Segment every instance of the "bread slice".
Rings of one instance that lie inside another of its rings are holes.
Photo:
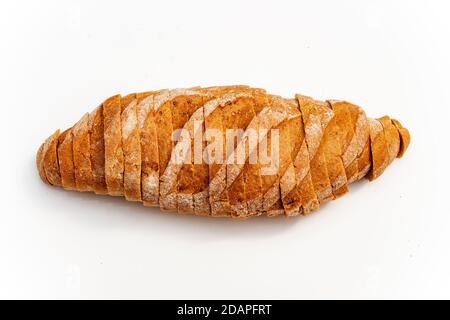
[[[323,140],[324,150],[327,162],[327,168],[334,198],[336,198],[348,192],[348,184],[344,165],[341,156],[342,153],[339,138],[339,128],[336,124],[336,119],[333,111],[329,103],[325,102],[316,102],[316,107],[321,108],[326,116],[324,117],[332,116],[324,130]],[[326,112],[331,111],[330,116]],[[328,111],[325,111],[327,107]]]
[[[275,217],[281,215],[285,215],[285,210],[281,198],[280,178],[276,176],[276,179],[272,187],[268,192],[264,194],[264,198],[263,207],[268,217]]]
[[[319,209],[319,203],[313,187],[309,163],[309,155],[306,142],[303,122],[303,118],[300,112],[299,105],[297,100],[293,100],[293,106],[297,109],[300,114],[292,120],[292,124],[290,128],[291,141],[293,141],[293,146],[291,158],[292,158],[296,177],[296,186],[292,193],[293,201],[300,204],[299,213],[308,214],[313,210]]]
[[[89,116],[90,147],[90,156],[92,171],[92,188],[95,193],[104,195],[108,193],[106,184],[105,175],[105,149],[104,134],[103,111],[103,103],[93,111]]]
[[[36,163],[38,170],[39,176],[40,176],[42,181],[47,184],[50,185],[45,174],[45,171],[43,161],[44,153],[45,141],[39,148],[36,155]]]
[[[278,169],[277,172],[269,172],[261,175],[262,188],[261,189],[263,202],[262,207],[262,211],[267,213],[268,216],[274,216],[284,214],[284,209],[283,204],[281,200],[280,183],[280,173]],[[266,141],[268,148],[270,148],[272,141],[272,133],[276,131],[270,131],[270,126],[268,125],[269,128],[265,128],[268,130]]]
[[[240,188],[240,198],[233,203],[236,217],[245,217],[249,214],[256,215],[260,214],[263,200],[261,189],[261,178],[257,150],[248,148],[250,139],[258,140],[257,134],[251,137],[243,138],[249,135],[245,123],[239,127],[243,143],[237,144],[238,139],[234,136],[234,145],[230,143],[227,150],[226,138],[227,139],[226,129],[228,129],[229,141],[233,140],[234,129],[239,128],[233,124],[230,115],[236,114],[234,109],[230,111],[239,99],[247,98],[247,115],[253,116],[251,126],[253,130],[258,131],[259,120],[256,116],[263,108],[266,102],[263,90],[250,88],[246,86],[228,86],[224,87],[213,87],[204,89],[216,98],[206,104],[204,109],[205,127],[208,134],[216,130],[218,135],[217,140],[222,140],[222,145],[218,145],[214,136],[210,136],[206,145],[206,152],[209,164],[209,175],[210,185],[208,191],[210,195],[211,209],[213,215],[231,215],[231,207],[228,195],[229,191],[227,183],[234,184],[233,188]],[[221,154],[222,164],[217,163],[218,158],[215,153]],[[232,156],[233,160],[227,163],[227,156]],[[242,163],[236,163],[238,153]],[[224,124],[225,115],[228,122]],[[249,160],[250,151],[253,155]],[[250,187],[244,189],[244,184]]]
[[[123,183],[124,163],[124,159],[122,147],[121,122],[121,95],[117,95],[109,98],[103,104],[104,131],[105,153],[105,177],[108,193],[110,195],[115,196],[119,196],[123,195]]]
[[[358,106],[351,104],[349,107],[349,111],[353,125],[354,130],[354,134],[350,143],[344,153],[344,164],[348,163],[353,157],[356,153],[356,157],[349,166],[349,169],[357,163],[358,170],[356,175],[351,175],[349,179],[349,183],[354,181],[362,174],[367,173],[367,165],[361,165],[359,158],[363,153],[370,139],[369,134],[369,128],[367,122],[367,118],[365,113],[363,109]],[[370,160],[365,160],[369,163],[370,163]]]
[[[73,158],[73,142],[72,127],[61,134],[59,138],[58,153],[58,159],[61,177],[62,187],[67,190],[76,190],[75,173]]]
[[[327,167],[327,160],[325,154],[324,144],[321,143],[324,132],[324,128],[332,118],[331,112],[325,112],[321,109],[316,108],[315,102],[312,98],[300,95],[296,95],[301,111],[305,129],[305,137],[308,149],[310,161],[310,167],[312,180],[317,197],[320,203],[322,203],[333,199],[333,194]]]
[[[246,187],[246,198],[248,211],[248,215],[251,216],[260,215],[262,212],[262,189],[261,164],[258,145],[260,141],[266,137],[266,133],[261,130],[261,122],[264,122],[265,113],[264,109],[268,104],[267,96],[263,90],[255,89],[250,91],[253,100],[250,105],[252,114],[255,120],[253,128],[253,133],[247,130],[247,134],[248,138],[246,147],[248,154],[243,170]]]
[[[58,161],[57,151],[60,132],[57,130],[51,137],[44,149],[43,156],[43,162],[45,173],[46,178],[48,182],[52,185],[57,186],[61,186],[61,178]]]
[[[209,201],[211,208],[211,214],[214,216],[231,216],[231,210],[229,202],[228,191],[226,188],[226,165],[224,161],[226,158],[226,153],[225,130],[222,117],[222,106],[236,99],[234,95],[230,95],[217,98],[206,104],[204,109],[205,127],[205,133],[206,147],[205,152],[207,156],[208,166],[209,186],[208,190],[209,196]]]
[[[362,153],[358,157],[357,159],[358,163],[358,176],[356,180],[359,180],[365,177],[370,171],[372,167],[372,157],[370,145],[370,137],[368,137],[364,148]]]
[[[295,101],[289,101],[277,96],[270,96],[270,102],[273,108],[282,108],[286,110],[286,119],[274,129],[278,130],[279,138],[279,146],[277,146],[279,157],[279,173],[281,198],[285,214],[288,216],[294,216],[301,213],[301,202],[297,190],[297,178],[292,156],[295,152],[295,146],[298,135],[295,129],[298,129],[298,120],[301,120],[301,115],[298,109]],[[297,125],[296,127],[295,120],[297,120]]]
[[[197,215],[211,215],[211,209],[209,201],[209,192],[208,188],[209,184],[209,166],[205,158],[204,154],[206,147],[206,142],[203,138],[205,130],[205,107],[208,102],[216,100],[214,98],[204,103],[202,107],[196,110],[197,115],[193,119],[197,119],[192,129],[193,150],[194,166],[193,165],[192,183],[194,188],[193,192],[194,208],[194,213]],[[199,151],[198,146],[202,146]]]
[[[240,97],[222,109],[222,116],[223,126],[226,130],[226,142],[228,142],[226,148],[227,153],[226,174],[226,187],[228,190],[229,201],[233,216],[238,217],[244,217],[248,216],[248,211],[246,193],[246,186],[243,169],[244,165],[242,162],[246,159],[248,155],[244,137],[245,137],[245,131],[250,123],[255,117],[252,107],[253,99],[250,97]]]
[[[280,157],[271,158],[271,148],[272,144],[276,147],[273,151],[274,154],[279,154],[280,138],[279,128],[287,118],[287,111],[281,103],[272,103],[273,99],[269,98],[268,104],[269,108],[268,116],[260,117],[259,125],[261,130],[267,130],[267,138],[260,141],[260,151],[261,175],[262,209],[270,217],[281,215],[283,215],[285,212],[282,200],[280,182],[282,174],[280,167]],[[277,170],[265,170],[267,169],[271,169],[274,160],[276,161],[275,165]],[[266,152],[266,157],[264,157],[264,152]],[[277,139],[272,142],[272,139]]]
[[[168,97],[164,99],[164,95],[169,95],[169,90],[164,90],[154,97],[154,109],[156,112],[155,116],[157,137],[158,142],[159,160],[160,186],[160,192],[159,201],[160,209],[164,211],[177,211],[177,202],[176,195],[171,195],[175,190],[170,186],[163,189],[163,183],[162,176],[165,171],[170,159],[173,146],[172,136],[173,128],[172,123],[171,102]],[[176,176],[171,178],[172,181],[166,183],[176,183]]]
[[[80,120],[73,128],[72,132],[73,136],[73,159],[74,165],[75,179],[77,190],[83,192],[92,191],[93,179],[90,156],[90,139],[88,123],[89,123],[89,114],[85,114]]]
[[[194,126],[203,122],[203,109],[201,109],[208,100],[199,92],[195,95],[185,95],[179,96],[172,100],[172,116],[173,130],[185,130],[186,138],[184,141],[183,138],[176,142],[175,149],[177,153],[178,149],[186,154],[181,159],[182,163],[176,165],[176,166],[177,182],[176,188],[178,213],[194,213],[194,199],[193,194],[200,190],[196,189],[194,178],[195,165],[194,164],[194,142],[193,138],[195,134],[194,130]]]
[[[399,133],[397,129],[388,116],[384,116],[384,117],[378,119],[378,121],[382,124],[385,137],[388,149],[388,153],[389,157],[388,164],[392,163],[399,153],[400,147],[400,137]]]
[[[276,175],[261,175],[262,183],[263,205],[263,210],[270,216],[274,216],[282,214],[292,215],[296,215],[304,212],[308,213],[312,210],[318,208],[318,203],[311,179],[309,168],[309,161],[308,152],[305,140],[302,120],[297,101],[293,100],[285,100],[275,96],[269,97],[271,112],[271,117],[266,117],[267,121],[261,121],[263,127],[268,130],[267,141],[269,147],[272,143],[272,134],[280,134],[281,127],[283,138],[279,139],[277,143],[282,143],[281,150],[276,152],[280,154],[279,169]],[[289,142],[289,148],[287,148],[286,142]],[[271,131],[272,128],[277,130]],[[291,152],[285,152],[287,150]]]
[[[269,96],[267,102],[263,103],[260,108],[256,118],[257,122],[252,120],[252,123],[256,123],[261,131],[258,138],[260,142],[259,146],[258,167],[260,170],[254,172],[259,174],[261,183],[260,194],[256,198],[260,203],[261,211],[266,213],[270,216],[280,215],[285,213],[282,197],[292,189],[292,183],[295,187],[295,174],[291,171],[286,175],[286,168],[292,163],[289,151],[280,153],[280,142],[283,138],[280,139],[280,128],[283,128],[283,136],[290,140],[288,127],[285,122],[294,117],[288,111],[286,107],[286,101],[278,97],[273,96]],[[279,154],[283,153],[285,156],[272,158],[272,154]],[[272,150],[272,142],[276,150]],[[266,103],[269,107],[263,107]],[[251,123],[248,127],[252,127]]]
[[[296,172],[297,182],[297,189],[300,196],[300,200],[302,205],[302,209],[301,211],[303,215],[309,214],[313,211],[319,209],[319,201],[315,192],[311,174],[309,155],[308,148],[307,149],[306,139],[303,139],[302,143],[295,159],[294,164]]]
[[[401,158],[408,147],[410,143],[410,135],[408,130],[402,126],[400,122],[394,119],[391,119],[393,124],[397,129],[399,133],[400,137],[400,148],[399,152],[397,156],[399,158]]]
[[[178,154],[174,147],[173,135],[175,122],[172,118],[173,100],[179,97],[195,95],[200,94],[196,87],[188,89],[183,89],[163,90],[158,94],[154,96],[154,109],[156,112],[156,118],[159,156],[160,186],[160,193],[159,202],[161,210],[168,211],[177,211],[178,206],[177,191],[178,174],[182,164],[177,163]]]
[[[142,94],[138,94],[126,99],[127,98],[122,99],[122,111],[121,115],[122,135],[122,146],[124,157],[124,194],[126,199],[130,201],[141,201],[141,150],[140,135],[137,112],[137,106],[142,98]]]
[[[372,162],[370,146],[370,139],[368,119],[363,109],[356,105],[345,103],[345,105],[350,115],[354,133],[350,142],[343,154],[343,159],[344,165],[350,162],[350,164],[346,168],[346,172],[351,172],[348,176],[348,182],[351,183],[364,177],[365,177],[372,167]],[[356,159],[351,160],[356,152]],[[357,165],[357,170],[352,168]]]
[[[248,95],[248,93],[239,92],[237,88],[233,87],[229,88],[214,87],[207,90],[214,95],[214,99],[205,104],[204,109],[205,129],[207,133],[206,138],[206,147],[205,152],[208,162],[209,189],[208,190],[212,216],[231,216],[231,208],[228,194],[227,183],[227,168],[226,159],[227,155],[226,136],[226,127],[224,121],[224,110],[228,105],[233,103],[240,98]]]
[[[352,139],[355,137],[354,124],[356,124],[356,119],[351,119],[355,114],[349,111],[351,105],[343,101],[329,100],[328,102],[332,108],[335,116],[335,124],[337,128],[336,132],[342,154],[342,161],[345,169],[347,180],[357,177],[358,173],[358,162],[353,160],[357,159],[358,151],[352,143]]]
[[[140,135],[141,161],[141,198],[145,206],[159,206],[159,150],[157,134],[156,113],[154,106],[154,96],[160,92],[145,92],[137,105],[137,116]]]
[[[234,136],[234,143],[228,143],[227,154],[227,167],[226,171],[227,181],[227,186],[232,210],[235,217],[247,217],[250,215],[259,215],[264,202],[263,195],[262,177],[264,168],[261,168],[259,156],[255,154],[256,150],[251,141],[255,141],[264,137],[264,134],[260,136],[257,131],[262,127],[267,128],[271,128],[279,123],[278,118],[272,114],[271,108],[265,105],[264,99],[258,100],[258,96],[264,92],[259,89],[251,89],[251,96],[243,97],[240,98],[232,104],[225,107],[223,116],[225,126],[228,130],[227,142],[233,141]],[[236,138],[236,130],[241,131]],[[245,166],[241,163],[245,160]],[[254,111],[258,111],[257,115]]]
[[[273,112],[280,114],[285,111],[283,122],[279,127],[285,125],[290,129],[286,131],[287,138],[281,138],[282,144],[282,148],[291,150],[290,155],[287,155],[290,163],[285,172],[279,172],[280,187],[280,196],[284,199],[281,201],[284,213],[289,216],[297,215],[302,213],[307,215],[311,210],[318,209],[319,204],[316,196],[312,182],[309,165],[309,155],[306,143],[302,116],[300,112],[298,101],[295,99],[282,99],[283,103],[275,103],[271,106],[279,108]],[[268,192],[276,194],[275,189]],[[272,211],[276,213],[278,209]],[[280,154],[284,153],[281,150]]]
[[[333,106],[337,111],[343,109],[347,110],[350,120],[352,134],[351,135],[351,140],[344,140],[345,148],[343,151],[342,159],[346,170],[348,181],[350,183],[356,180],[361,175],[367,173],[367,164],[359,164],[358,159],[363,152],[368,142],[369,136],[369,130],[365,113],[360,107],[347,102],[336,102]],[[360,175],[360,166],[362,170]]]
[[[386,141],[382,124],[376,119],[368,118],[370,138],[371,142],[370,144],[371,148],[372,164],[371,170],[367,176],[369,180],[373,180],[380,176],[385,170],[389,163],[389,158],[388,147]]]
[[[36,162],[39,174],[42,180],[46,183],[52,185],[52,180],[56,180],[51,177],[53,169],[53,163],[52,158],[55,158],[52,155],[54,147],[55,147],[55,154],[56,152],[58,142],[58,138],[60,133],[58,129],[54,134],[47,138],[44,143],[40,147],[36,156]],[[47,171],[48,171],[50,178],[47,175]]]
[[[301,205],[300,200],[297,194],[296,183],[297,185],[295,170],[291,157],[291,152],[292,146],[289,141],[289,121],[286,121],[286,123],[280,127],[280,136],[283,143],[282,151],[280,151],[280,171],[282,175],[280,179],[280,189],[283,206],[286,216],[295,216],[300,214]]]

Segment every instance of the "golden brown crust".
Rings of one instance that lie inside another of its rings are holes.
[[[385,137],[388,150],[388,154],[389,158],[388,164],[392,163],[399,153],[400,147],[400,137],[399,133],[397,129],[393,124],[391,120],[388,116],[384,116],[384,117],[378,119],[381,124],[382,124]]]
[[[300,113],[300,117],[296,120],[291,128],[291,133],[293,137],[296,137],[295,149],[292,158],[293,158],[296,175],[297,186],[296,187],[297,192],[300,197],[301,209],[301,213],[305,215],[310,213],[311,211],[319,209],[319,202],[315,193],[311,175],[309,154],[305,137],[303,117]],[[299,111],[299,106],[298,101],[296,101],[297,108]]]
[[[110,195],[115,196],[119,196],[123,195],[123,183],[124,159],[122,147],[121,130],[121,95],[116,95],[106,100],[103,104],[104,130],[105,150],[105,177],[108,193]]]
[[[283,204],[281,200],[280,183],[280,169],[275,172],[269,172],[265,174],[261,175],[261,179],[262,185],[261,189],[263,202],[262,211],[267,213],[267,215],[272,216],[284,214],[284,209]],[[272,131],[268,129],[267,140],[267,146],[270,146],[272,142]]]
[[[252,102],[249,106],[251,108],[250,111],[255,120],[255,124],[253,128],[256,134],[248,136],[247,149],[247,158],[243,170],[244,182],[246,186],[246,196],[248,215],[251,216],[260,215],[262,207],[262,188],[261,167],[261,163],[258,151],[258,141],[264,138],[264,134],[260,131],[261,122],[264,122],[264,113],[263,109],[268,105],[268,101],[267,96],[260,91],[256,90],[251,92]]]
[[[57,150],[60,132],[57,130],[51,138],[47,146],[43,151],[43,164],[46,178],[48,182],[52,185],[57,186],[61,186],[61,178],[59,166],[58,161]]]
[[[46,177],[45,172],[43,165],[43,156],[44,144],[46,143],[43,143],[39,148],[36,155],[36,164],[38,171],[39,175],[44,183],[49,184],[49,183]]]
[[[189,99],[193,96],[201,95],[200,91],[196,88],[184,89],[164,90],[154,97],[154,108],[158,111],[157,115],[158,135],[158,144],[160,159],[160,196],[159,203],[162,210],[169,210],[174,211],[178,209],[178,202],[182,203],[182,212],[186,206],[189,211],[193,211],[193,194],[183,193],[178,198],[178,185],[179,181],[178,176],[182,168],[188,154],[190,141],[189,134],[185,135],[183,128],[177,127],[179,119],[176,115],[178,114],[174,106],[174,102],[178,99]],[[163,125],[171,128],[169,132],[161,132],[159,127]],[[183,141],[173,142],[182,136]],[[165,123],[160,120],[165,119]]]
[[[371,170],[372,168],[372,160],[370,136],[368,138],[362,153],[361,154],[357,159],[358,163],[358,176],[356,180],[359,180],[366,176]]]
[[[164,101],[164,97],[169,95],[171,91],[164,90],[154,97],[155,101],[154,106],[156,113],[155,122],[156,120],[156,130],[158,137],[159,167],[160,180],[159,187],[160,185],[159,205],[161,210],[168,211],[177,211],[177,204],[176,193],[175,196],[173,186],[168,188],[167,191],[164,187],[164,183],[169,183],[173,184],[173,177],[169,177],[170,181],[165,181],[163,180],[167,165],[169,162],[173,146],[172,135],[173,131],[172,118],[172,101],[170,100]]]
[[[206,143],[205,153],[207,154],[208,164],[209,188],[208,187],[209,201],[211,208],[211,215],[216,216],[230,216],[231,212],[227,188],[226,187],[226,166],[224,166],[221,159],[225,159],[226,155],[225,128],[223,122],[223,108],[225,104],[230,103],[237,98],[232,92],[229,96],[224,96],[226,91],[222,92],[216,89],[213,93],[216,98],[204,107],[205,129],[212,133],[217,133],[221,136],[216,137],[212,135],[205,137]]]
[[[389,163],[389,157],[388,148],[385,137],[382,124],[378,120],[369,118],[368,120],[369,124],[370,141],[372,161],[372,166],[371,170],[367,176],[369,180],[373,180],[380,176],[385,170]]]
[[[294,165],[291,156],[291,154],[293,147],[290,140],[290,131],[291,121],[287,120],[282,125],[277,128],[280,130],[280,140],[283,141],[283,147],[280,151],[280,185],[281,199],[286,216],[294,216],[300,214],[300,210],[301,206],[296,187],[297,182]]]
[[[333,110],[335,117],[336,131],[337,137],[341,150],[341,155],[347,178],[348,181],[357,177],[358,173],[358,164],[357,157],[358,153],[356,149],[350,150],[352,148],[351,143],[354,138],[355,133],[354,128],[354,124],[356,124],[358,115],[357,112],[350,112],[351,105],[343,101],[330,100],[329,102]]]
[[[309,154],[311,174],[312,180],[317,197],[320,203],[333,199],[333,194],[328,172],[326,155],[325,154],[325,147],[322,141],[324,128],[332,117],[330,113],[327,114],[324,110],[317,108],[313,99],[299,95],[295,95],[299,103],[303,118],[305,130],[305,137],[307,144]]]
[[[280,187],[281,201],[283,205],[284,211],[287,216],[294,216],[301,213],[301,203],[299,195],[297,191],[297,179],[293,156],[294,156],[298,136],[298,121],[301,120],[301,115],[297,107],[296,102],[288,101],[280,97],[274,96],[270,96],[270,101],[271,107],[275,109],[280,108],[285,109],[287,113],[284,121],[274,129],[278,130],[279,140],[284,145],[276,151],[279,153],[279,169],[278,171]]]
[[[198,215],[211,215],[211,207],[209,201],[209,166],[204,157],[204,151],[206,147],[206,141],[204,140],[205,126],[205,107],[207,107],[216,104],[217,97],[213,95],[202,96],[202,106],[196,110],[194,115],[191,117],[190,122],[187,127],[190,132],[191,138],[192,148],[191,148],[193,163],[192,179],[193,191],[192,197],[194,202],[194,213]]]
[[[62,185],[65,189],[70,190],[76,190],[75,173],[73,158],[73,142],[72,127],[61,134],[59,138],[58,155],[59,165],[61,177]]]
[[[73,150],[73,158],[75,178],[76,186],[77,190],[83,192],[92,191],[93,179],[90,157],[90,141],[88,124],[89,120],[89,114],[85,114],[81,120],[74,126],[72,132],[73,138],[73,142],[72,146]]]
[[[376,120],[367,118],[360,107],[344,101],[321,102],[298,94],[294,100],[266,94],[264,90],[241,86],[218,87],[165,90],[111,97],[90,114],[85,116],[73,127],[61,133],[57,131],[41,145],[36,156],[36,163],[41,179],[46,183],[80,191],[93,191],[100,194],[123,195],[129,200],[142,201],[145,205],[158,206],[162,209],[200,215],[229,216],[240,218],[264,214],[270,216],[307,214],[319,208],[319,202],[327,201],[347,192],[348,184],[365,176],[370,179],[377,178],[395,158],[403,155],[410,142],[409,132],[397,121],[386,116]],[[188,135],[183,142],[173,135],[178,128]],[[216,129],[216,137],[206,133],[210,129]],[[280,145],[269,151],[276,138]],[[214,162],[216,153],[221,162]],[[268,170],[275,163],[275,171]]]
[[[53,174],[53,163],[52,159],[55,157],[52,155],[54,149],[56,154],[56,147],[54,147],[57,142],[59,135],[59,129],[54,134],[47,138],[45,142],[41,145],[37,153],[36,158],[36,162],[39,174],[42,180],[46,183],[52,185],[52,178],[50,175]],[[47,172],[51,174],[48,176],[47,177]]]
[[[400,136],[400,145],[399,152],[397,156],[399,158],[401,158],[410,144],[410,135],[408,130],[402,126],[400,122],[394,119],[392,119],[392,123],[394,124],[398,131]]]
[[[156,114],[154,108],[154,95],[158,94],[158,92],[146,92],[137,107],[138,121],[140,133],[141,153],[141,190],[143,203],[147,206],[159,206],[159,154],[157,133],[157,129],[155,120]]]
[[[222,115],[224,128],[230,129],[226,132],[227,136],[226,141],[233,141],[234,136],[234,145],[227,150],[227,159],[233,157],[232,161],[226,164],[226,183],[232,215],[236,217],[244,217],[248,215],[248,211],[246,193],[246,186],[244,176],[243,165],[239,164],[238,157],[246,159],[248,154],[244,144],[240,143],[250,122],[255,117],[251,105],[254,100],[250,97],[240,97],[235,101],[226,106],[223,110]]]
[[[104,132],[103,109],[103,104],[98,107],[90,114],[89,119],[90,145],[90,152],[92,172],[92,188],[95,193],[104,195],[108,193],[105,177],[105,153]]]
[[[216,97],[204,106],[205,126],[205,130],[216,130],[221,136],[217,137],[222,142],[216,142],[216,137],[207,137],[206,152],[210,160],[209,165],[209,176],[210,184],[207,191],[209,194],[212,215],[217,216],[228,216],[232,214],[232,208],[229,200],[227,183],[236,178],[238,171],[241,175],[237,180],[235,187],[243,180],[248,184],[254,185],[243,192],[245,198],[234,203],[234,211],[239,210],[239,206],[246,207],[246,212],[239,216],[243,217],[247,216],[249,211],[253,215],[259,215],[263,204],[262,183],[258,163],[249,163],[247,151],[240,149],[239,156],[245,158],[245,165],[237,165],[235,162],[227,165],[226,160],[234,149],[227,150],[226,137],[227,139],[226,129],[231,129],[224,126],[224,120],[225,116],[229,116],[229,107],[233,105],[236,101],[242,98],[248,98],[252,101],[250,112],[254,114],[252,126],[257,129],[260,124],[260,119],[255,119],[257,113],[259,114],[264,106],[266,99],[261,89],[254,89],[244,86],[229,86],[225,87],[218,87],[208,88],[206,91]],[[214,159],[218,158],[222,159],[224,163],[216,163]],[[212,156],[217,151],[220,157]],[[245,129],[241,128],[241,133],[245,133]],[[258,156],[253,153],[253,157]],[[237,141],[234,142],[236,147]],[[249,200],[247,203],[247,196]],[[218,148],[219,150],[213,151]]]
[[[195,163],[195,157],[194,160],[194,167],[193,178],[194,192],[193,196],[194,202],[194,210],[195,214],[200,215],[211,215],[211,209],[209,201],[209,192],[208,188],[209,184],[209,166],[204,160],[203,154],[201,154],[202,159],[201,163]],[[201,126],[198,130],[194,132],[194,140],[197,139],[201,140],[202,149],[196,152],[203,152],[206,147],[206,141],[202,138],[205,131],[204,110],[202,109],[201,115],[202,117]],[[194,151],[194,157],[195,155],[195,149]]]
[[[329,179],[331,184],[334,198],[336,198],[348,192],[347,178],[344,165],[341,157],[342,151],[338,136],[339,134],[339,128],[336,124],[335,114],[327,103],[320,103],[324,108],[328,107],[332,113],[331,118],[324,132],[323,141],[325,154],[327,161],[327,170],[329,175]]]
[[[172,100],[172,118],[173,130],[183,130],[186,134],[186,141],[182,136],[175,144],[179,146],[187,153],[183,162],[177,170],[177,182],[175,191],[177,195],[177,207],[179,213],[194,213],[194,193],[202,190],[197,190],[196,186],[196,182],[197,175],[194,175],[195,168],[194,161],[194,147],[193,140],[195,125],[203,121],[203,112],[202,107],[209,99],[205,97],[200,93],[196,95],[181,95]]]
[[[122,109],[121,122],[122,120],[122,145],[124,156],[124,194],[127,200],[132,201],[141,201],[141,150],[140,135],[138,121],[137,106],[142,98],[142,94],[138,94],[127,104],[125,108]]]

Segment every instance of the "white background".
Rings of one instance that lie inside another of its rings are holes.
[[[0,298],[428,298],[450,298],[450,229],[448,145],[449,129],[450,22],[448,1],[264,1],[42,1],[1,1],[0,8],[1,169],[0,201]],[[381,178],[371,184],[366,181],[351,186],[351,192],[344,197],[328,204],[312,216],[290,220],[261,218],[239,221],[167,214],[119,199],[65,191],[43,185],[38,176],[33,157],[41,142],[57,128],[66,129],[110,95],[170,87],[207,85],[248,84],[288,97],[301,93],[320,99],[333,98],[349,100],[363,106],[369,116],[378,117],[387,114],[400,120],[411,132],[412,143],[404,158],[393,163]]]

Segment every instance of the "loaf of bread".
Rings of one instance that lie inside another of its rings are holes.
[[[318,209],[320,204],[345,194],[350,184],[365,177],[372,180],[380,176],[393,160],[402,156],[410,143],[410,134],[398,121],[385,116],[378,119],[368,118],[360,107],[344,101],[330,100],[323,102],[299,94],[292,100],[268,94],[264,90],[241,86],[216,87],[164,90],[110,97],[92,112],[84,115],[75,125],[62,133],[58,130],[41,145],[36,156],[38,171],[42,180],[49,185],[60,186],[68,190],[89,191],[104,195],[123,196],[130,201],[139,201],[148,206],[159,206],[162,210],[207,216],[243,218],[260,215],[274,216],[279,215],[293,216],[304,215]]]

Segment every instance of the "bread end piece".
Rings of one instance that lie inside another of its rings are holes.
[[[61,185],[61,178],[59,174],[59,169],[57,157],[57,148],[58,138],[60,134],[59,129],[56,132],[46,139],[44,143],[39,148],[36,155],[36,163],[39,174],[43,182],[50,185]]]
[[[404,128],[398,120],[392,119],[391,120],[392,122],[397,129],[399,133],[400,137],[400,147],[399,152],[397,156],[397,158],[401,158],[404,154],[409,146],[410,142],[410,134],[408,130],[409,129]]]

